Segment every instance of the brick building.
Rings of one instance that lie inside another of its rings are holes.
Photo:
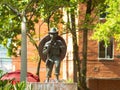
[[[88,41],[88,53],[87,70],[87,76],[88,86],[90,89],[91,90],[119,90],[120,88],[119,84],[120,84],[120,64],[119,57],[120,53],[117,49],[116,51],[116,44],[112,38],[111,43],[111,45],[107,48],[105,48],[102,42],[98,42],[90,39]],[[72,45],[70,37],[68,43],[67,42],[68,50],[66,56],[66,57],[63,61],[62,65],[61,66],[61,73],[60,78],[63,79],[71,79],[73,76],[73,69],[72,52]],[[31,44],[28,40],[28,68],[27,68],[29,72],[31,72],[35,74],[37,69],[37,63],[38,65],[37,57],[38,53],[37,53],[35,48]],[[42,83],[45,79],[45,74],[46,70],[45,67],[45,63],[43,62],[41,62],[40,73],[40,79]],[[14,70],[16,70],[20,69],[20,57],[16,57],[18,58],[13,58],[13,62]],[[80,57],[81,55],[82,57],[82,37],[79,42]],[[89,37],[91,36],[92,32],[93,31],[89,31]],[[82,31],[80,34],[82,35]],[[71,35],[68,36],[71,37]],[[54,75],[51,76],[54,77]],[[63,37],[65,37],[64,35]]]
[[[111,39],[110,44],[108,47],[105,47],[104,43],[102,42],[103,41],[99,42],[93,40],[89,40],[88,43],[88,53],[87,70],[87,79],[89,83],[88,82],[88,86],[89,86],[91,90],[119,90],[120,88],[119,83],[120,85],[120,71],[119,73],[120,68],[119,53],[118,49],[117,51],[116,48],[116,44],[113,39]],[[89,33],[91,33],[90,31]],[[90,35],[89,36],[90,38]]]
[[[90,90],[120,90],[120,58],[119,60],[120,55],[120,51],[118,50],[116,50],[116,44],[114,40],[114,39],[111,38],[110,43],[111,44],[107,47],[104,46],[104,42],[103,41],[99,42],[95,41],[96,40],[89,39],[91,37],[92,33],[92,31],[89,31],[88,37],[88,54],[87,59],[88,57],[87,66],[87,83]],[[72,49],[71,34],[68,34],[68,35],[67,39],[65,35],[63,36],[67,42],[67,45],[68,47],[66,56],[62,63],[61,68],[61,73],[60,78],[63,79],[69,79],[73,78],[73,66],[72,53]],[[34,47],[28,40],[27,44],[28,50],[28,71],[34,73],[35,75],[37,68],[37,62],[38,64],[37,57],[38,53],[37,53],[35,48]],[[46,24],[42,25],[41,30],[39,27],[40,23],[38,24],[36,24],[36,32],[42,34],[39,36],[45,36],[46,33],[47,35],[47,26]],[[45,79],[45,63],[43,62],[41,62],[40,73],[40,79],[42,83]],[[18,58],[13,58],[13,62],[14,70],[20,69],[20,57],[16,57]],[[79,50],[80,58],[82,61],[82,43],[83,43],[82,39],[82,31],[80,31],[79,34],[81,37],[79,40]],[[39,44],[39,40],[37,37],[36,39]],[[54,75],[51,76],[54,77]],[[41,32],[43,33],[40,33]]]
[[[114,40],[115,39],[111,39],[110,41],[110,45],[107,47],[106,48],[103,42],[104,41],[98,42],[97,41],[90,39],[88,39],[88,54],[87,59],[88,57],[87,66],[87,84],[90,89],[91,90],[119,90],[120,88],[120,60],[119,62],[120,51],[116,49],[116,44]],[[73,62],[71,58],[72,56],[72,48],[70,46],[70,41],[68,41],[68,48],[67,55],[65,56],[69,57],[68,60],[64,60],[63,63],[63,67],[64,69],[63,74],[64,78],[68,79],[70,76],[72,79],[73,71]],[[79,41],[79,50],[80,58],[82,61],[82,46],[83,40],[82,42],[82,37],[81,38]],[[89,31],[88,38],[90,38],[92,34],[92,31]],[[82,35],[82,30],[79,34],[79,36],[83,36]],[[70,40],[70,35],[69,38],[68,36],[69,40]]]

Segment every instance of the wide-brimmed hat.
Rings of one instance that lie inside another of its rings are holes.
[[[53,27],[55,28],[51,28],[49,32],[49,34],[58,34],[57,28]]]

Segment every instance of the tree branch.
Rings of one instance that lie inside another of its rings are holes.
[[[8,5],[8,9],[9,7],[13,12],[19,16],[21,16],[21,14],[17,9],[13,8],[10,4],[6,3],[4,3],[7,7]]]
[[[32,37],[30,33],[28,34],[27,32],[27,35],[29,38],[31,42],[36,48],[38,51],[38,44],[37,46],[36,42]]]
[[[29,7],[30,9],[30,6],[33,2],[33,4],[38,2],[38,0],[30,0],[24,10],[26,12]]]

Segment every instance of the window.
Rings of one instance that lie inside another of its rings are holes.
[[[6,72],[8,72],[12,70],[12,61],[11,57],[7,56],[7,50],[4,46],[0,44],[0,70],[2,70]]]
[[[108,6],[103,6],[103,7],[100,11],[100,18],[98,19],[102,20],[106,18],[106,16],[110,13],[105,10],[110,7]]]
[[[110,42],[108,46],[106,48],[105,43],[104,41],[99,42],[99,59],[113,59],[113,39],[110,39]]]

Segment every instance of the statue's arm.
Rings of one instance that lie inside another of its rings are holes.
[[[45,44],[43,48],[43,54],[48,54],[49,51],[51,47],[50,43],[49,42]]]
[[[65,48],[65,45],[61,42],[63,41],[59,41],[60,45],[61,52],[63,52]]]

